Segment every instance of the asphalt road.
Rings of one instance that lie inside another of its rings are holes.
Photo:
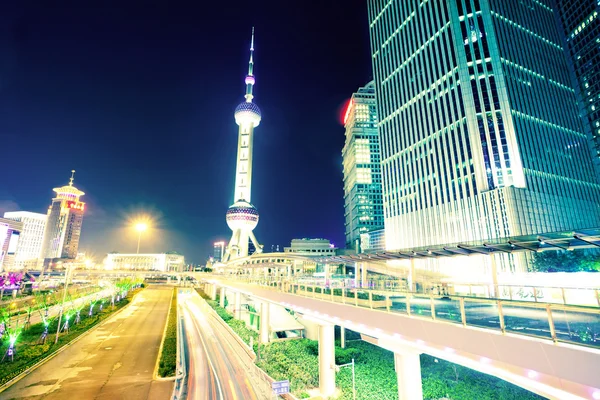
[[[187,400],[253,400],[269,398],[254,387],[260,385],[256,378],[250,377],[244,366],[244,356],[238,343],[234,341],[217,320],[213,313],[208,310],[208,305],[193,298],[183,301],[180,296],[180,310],[183,320],[186,339],[186,361],[188,374],[187,385]]]
[[[138,294],[130,305],[118,314],[110,318],[102,325],[1,394],[0,398],[5,399],[85,400],[146,399],[168,399],[172,389],[172,381],[153,381],[153,374],[170,302],[172,287],[148,287]]]

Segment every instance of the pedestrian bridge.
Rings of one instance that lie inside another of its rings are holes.
[[[214,275],[205,281],[207,292],[215,294],[218,286],[268,303],[280,305],[324,326],[340,326],[363,334],[366,340],[394,352],[399,382],[399,395],[401,399],[422,399],[420,373],[415,377],[414,369],[419,367],[418,354],[424,353],[495,376],[551,399],[600,399],[600,311],[598,307],[502,299],[401,291],[396,288],[385,290],[357,287],[326,287],[308,282],[304,279],[285,276],[272,277],[240,275],[224,276]],[[335,381],[334,374],[327,375],[331,361],[320,364],[321,390],[324,395],[330,394]],[[198,279],[206,279],[206,274],[192,273]],[[333,343],[333,339],[326,339],[327,333],[323,338],[324,343]],[[333,335],[333,329],[324,331]]]

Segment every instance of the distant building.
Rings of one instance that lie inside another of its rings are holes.
[[[114,253],[108,254],[105,260],[105,269],[110,270],[123,270],[144,271],[183,272],[185,264],[184,256],[173,252],[167,253],[153,254],[124,254]]]
[[[36,268],[41,255],[42,245],[47,218],[47,215],[43,214],[24,211],[18,211],[14,212],[6,212],[3,217],[9,219],[20,222],[24,225],[17,245],[14,262],[15,269],[29,269]]]
[[[47,220],[42,247],[41,257],[44,259],[75,259],[77,255],[81,231],[83,216],[85,208],[85,203],[79,200],[85,193],[72,186],[74,178],[72,174],[68,185],[58,188],[53,189],[57,194],[49,207]]]
[[[220,262],[223,258],[225,247],[225,242],[223,241],[218,241],[220,242],[215,242],[213,246],[213,261]]]
[[[592,150],[597,169],[600,163],[600,50],[598,43],[600,36],[600,1],[590,1],[556,0],[557,11],[565,39],[567,55],[576,79],[575,89],[580,105],[580,111],[587,133],[592,137]]]
[[[361,234],[360,239],[360,252],[372,253],[375,252],[381,252],[385,251],[385,228],[376,230]]]
[[[382,228],[384,224],[382,193],[381,160],[377,127],[377,118],[374,82],[372,81],[352,95],[344,116],[345,136],[345,144],[342,151],[343,159],[344,189],[345,224],[346,247],[356,250],[360,242],[361,234],[374,230]]]
[[[325,239],[313,239],[306,238],[302,239],[292,239],[290,247],[284,247],[284,253],[294,253],[299,255],[312,256],[330,256],[335,255],[336,248],[331,244],[329,240]]]
[[[11,270],[15,269],[14,263],[15,259],[15,255],[18,245],[20,233],[23,231],[23,223],[12,220],[13,219],[0,218],[0,272],[4,270]]]

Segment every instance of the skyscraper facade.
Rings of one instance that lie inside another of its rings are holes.
[[[14,264],[15,269],[28,269],[37,267],[40,258],[46,223],[47,219],[47,215],[43,214],[24,211],[17,211],[13,212],[8,212],[4,213],[4,218],[20,222],[24,225],[16,248]]]
[[[550,0],[523,1],[511,0],[461,0],[410,2],[398,0],[369,0],[369,23],[378,112],[382,163],[386,248],[390,250],[598,226],[600,222],[599,198],[600,188],[593,171],[590,151],[577,110],[576,101]]]
[[[575,88],[580,104],[580,112],[587,132],[591,138],[593,157],[596,164],[597,172],[600,171],[600,44],[600,2],[596,1],[556,0],[557,12],[566,43],[566,48],[570,64],[575,77]]]
[[[253,101],[253,88],[256,80],[253,73],[254,35],[253,29],[250,50],[250,56],[248,73],[245,79],[246,91],[245,100],[237,106],[234,114],[236,123],[239,127],[238,136],[238,143],[234,195],[234,202],[226,212],[226,220],[229,227],[232,231],[232,235],[223,258],[223,262],[240,257],[246,257],[249,253],[249,240],[253,243],[257,252],[262,252],[262,246],[257,241],[253,231],[257,225],[259,217],[258,211],[251,203],[252,161],[254,130],[259,124],[261,120],[261,113],[259,108]]]
[[[359,251],[361,234],[382,228],[384,223],[383,216],[381,173],[381,165],[374,84],[372,81],[353,94],[344,115],[345,143],[342,153],[343,159],[344,189],[345,224],[346,247]]]
[[[75,259],[77,255],[85,207],[85,203],[80,201],[80,197],[86,194],[73,186],[74,175],[72,175],[68,185],[53,189],[56,194],[48,210],[47,219],[42,246],[41,258],[46,259],[64,258],[69,259]]]
[[[23,223],[12,220],[13,219],[0,218],[0,272],[7,270],[11,270],[15,269],[15,263],[14,265],[16,251],[22,230],[23,230]]]

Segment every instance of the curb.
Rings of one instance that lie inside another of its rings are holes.
[[[160,346],[159,347],[157,358],[154,369],[153,374],[153,380],[160,381],[171,381],[176,379],[176,375],[172,377],[161,377],[157,375],[160,362],[162,355],[162,351],[163,347],[170,316],[171,312],[171,308],[173,300],[173,295],[171,297],[168,310],[169,310],[168,314],[166,319]],[[177,287],[174,287],[172,290],[177,291]],[[178,292],[174,295],[178,297]]]
[[[56,350],[21,373],[12,379],[1,386],[0,387],[0,394],[6,390],[19,381],[31,373],[71,346],[87,335],[89,333],[102,326],[125,309],[129,307],[133,300],[141,291],[134,295],[129,303],[114,313],[108,318],[96,325],[91,328],[77,337]]]

